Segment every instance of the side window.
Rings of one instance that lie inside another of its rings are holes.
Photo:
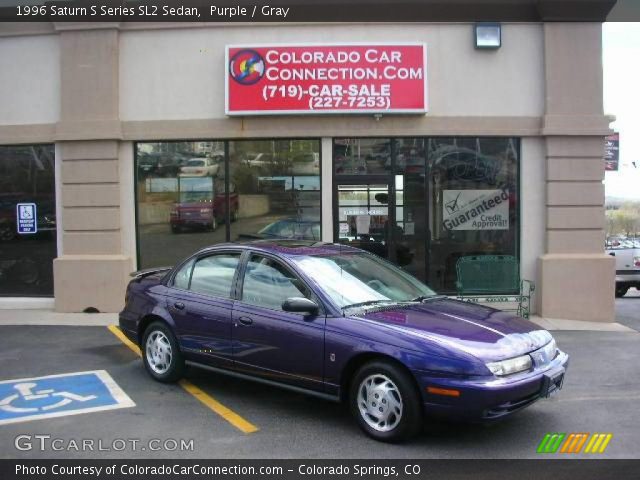
[[[191,260],[185,264],[177,273],[174,278],[173,283],[173,287],[186,290],[189,288],[189,283],[194,260]]]
[[[192,291],[204,294],[228,298],[231,296],[231,288],[236,269],[239,262],[240,254],[233,253],[213,255],[199,259],[194,266],[190,287]]]
[[[304,284],[292,274],[289,270],[279,263],[270,259],[257,255],[252,255],[247,265],[243,284],[242,301],[257,306],[279,310],[286,299],[292,297],[303,297],[310,298],[310,293]]]

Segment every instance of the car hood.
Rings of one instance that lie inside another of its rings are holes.
[[[406,304],[365,309],[355,316],[379,323],[396,330],[401,334],[409,335],[437,343],[445,347],[458,349],[485,361],[492,361],[510,358],[525,354],[542,347],[552,339],[551,334],[533,323],[515,315],[481,305],[444,298],[427,301],[419,304]]]

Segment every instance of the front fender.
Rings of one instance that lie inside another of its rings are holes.
[[[379,355],[389,357],[399,362],[411,371],[429,372],[435,376],[461,377],[465,376],[486,375],[486,368],[478,359],[467,353],[449,348],[426,339],[402,335],[378,323],[359,319],[341,317],[327,318],[327,326],[325,334],[325,380],[331,390],[331,385],[338,387],[342,381],[344,372],[349,373],[349,367],[355,359],[371,355]]]

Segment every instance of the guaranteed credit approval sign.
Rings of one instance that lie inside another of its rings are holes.
[[[226,46],[226,115],[316,114],[339,113],[391,114],[396,113],[427,113],[426,44],[348,44],[322,45]]]

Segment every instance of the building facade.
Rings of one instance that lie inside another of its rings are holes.
[[[480,50],[473,45],[474,24],[265,24],[41,23],[0,25],[0,238],[0,303],[13,306],[51,304],[60,312],[100,311],[117,313],[122,307],[130,271],[172,264],[204,245],[273,236],[350,243],[388,258],[444,294],[456,294],[456,261],[468,255],[507,255],[516,258],[522,278],[536,281],[535,311],[544,317],[614,321],[614,259],[604,254],[604,136],[611,132],[602,105],[602,23],[502,23],[502,45],[497,50]],[[427,50],[428,113],[404,115],[323,115],[231,116],[225,115],[225,46],[239,44],[347,44],[354,43],[425,43]],[[492,212],[470,226],[453,213],[460,202],[471,203],[480,196],[495,200]],[[16,229],[18,203],[37,205],[37,234],[19,234]]]

